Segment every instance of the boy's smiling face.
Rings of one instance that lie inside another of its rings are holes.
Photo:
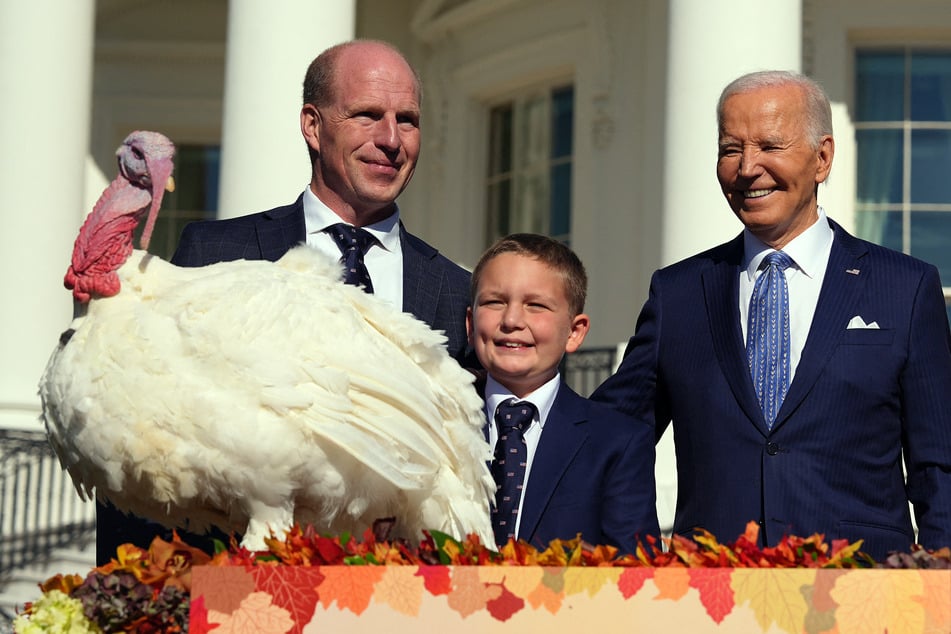
[[[558,272],[537,259],[514,253],[501,253],[486,263],[479,278],[474,303],[467,316],[469,339],[481,364],[492,377],[521,399],[554,377],[564,352],[573,352],[581,345],[589,326],[587,314],[572,315],[565,292],[564,280]]]

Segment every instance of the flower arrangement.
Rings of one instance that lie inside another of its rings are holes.
[[[188,632],[189,612],[193,631],[208,632],[217,626],[209,623],[201,601],[190,604],[191,569],[195,566],[298,566],[367,565],[538,566],[551,567],[592,566],[709,568],[716,567],[751,568],[951,568],[951,548],[931,551],[916,547],[910,554],[895,553],[880,565],[860,551],[861,543],[835,540],[829,545],[819,533],[806,538],[787,536],[773,547],[757,547],[758,526],[751,522],[735,543],[721,544],[707,531],[700,531],[691,539],[681,536],[660,540],[648,537],[633,554],[619,555],[614,546],[593,546],[578,539],[552,541],[543,551],[513,540],[497,551],[484,546],[474,534],[461,541],[444,534],[427,531],[417,547],[404,540],[388,538],[394,521],[382,519],[364,533],[362,541],[349,535],[323,536],[312,528],[295,526],[281,539],[273,536],[266,540],[267,551],[251,552],[239,546],[233,538],[227,550],[222,543],[213,557],[182,542],[176,535],[170,543],[156,538],[147,550],[128,545],[119,546],[115,560],[90,572],[84,579],[77,575],[58,575],[41,584],[42,598],[26,606],[13,625],[16,633],[53,632],[97,633],[102,632]]]

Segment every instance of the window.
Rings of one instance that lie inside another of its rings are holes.
[[[153,231],[149,251],[166,260],[174,253],[181,231],[190,221],[215,218],[218,206],[218,184],[220,168],[220,147],[216,145],[212,146],[194,145],[179,145],[176,150],[175,165],[173,175],[175,183],[175,191],[165,193],[161,209]],[[135,238],[138,245],[138,234],[145,224],[141,224]]]
[[[486,242],[490,243],[502,236],[516,232],[528,232],[545,234],[567,243],[570,239],[571,217],[571,187],[573,152],[573,119],[574,89],[571,85],[531,93],[490,108],[490,136],[487,187]]]
[[[858,232],[863,238],[912,255],[938,266],[945,289],[946,303],[951,299],[951,50],[900,48],[857,51],[855,109],[858,171],[856,215]]]

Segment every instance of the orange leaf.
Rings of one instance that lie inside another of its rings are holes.
[[[220,624],[220,629],[215,629],[215,634],[259,634],[263,633],[274,634],[289,632],[295,623],[286,610],[272,604],[270,595],[265,592],[253,592],[245,598],[238,610],[230,615],[226,615],[212,610],[208,611],[208,619],[210,624]]]
[[[326,610],[335,600],[339,609],[348,609],[355,614],[359,615],[367,608],[372,597],[375,585],[382,577],[387,568],[380,566],[350,566],[348,567],[335,567],[323,570],[326,574],[323,581],[317,589],[320,602]]]
[[[677,567],[667,567],[656,570],[654,576],[654,582],[657,587],[659,592],[655,599],[664,599],[679,600],[686,594],[689,589],[689,577],[687,568]]]
[[[452,576],[453,589],[447,598],[448,605],[451,609],[459,613],[462,617],[466,617],[485,608],[487,600],[486,587],[480,579],[479,570],[474,567],[461,566],[453,569]]]
[[[563,593],[555,590],[547,584],[541,583],[531,592],[525,597],[529,604],[536,610],[540,607],[544,607],[552,614],[556,614],[561,607],[564,596]]]

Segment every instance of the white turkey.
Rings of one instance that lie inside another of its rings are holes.
[[[52,355],[40,383],[43,417],[51,444],[82,495],[109,500],[120,509],[173,526],[199,530],[209,525],[245,533],[243,545],[258,550],[271,529],[279,535],[295,521],[324,531],[361,533],[378,518],[395,516],[398,535],[418,540],[422,529],[439,530],[460,537],[476,532],[484,543],[493,544],[488,502],[495,487],[486,464],[492,457],[481,430],[485,420],[471,374],[458,366],[443,348],[444,335],[357,288],[340,282],[340,265],[304,245],[292,250],[277,262],[239,261],[183,269],[131,246],[133,228],[147,216],[140,245],[145,249],[171,168],[174,145],[158,132],[133,132],[118,150],[119,175],[103,194],[80,231],[65,282],[75,295],[75,317]]]

